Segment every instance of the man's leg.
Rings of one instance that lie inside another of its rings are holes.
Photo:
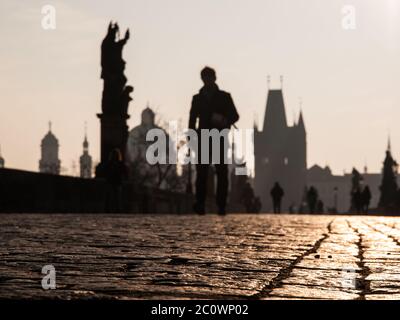
[[[197,164],[196,167],[196,203],[194,209],[197,213],[201,214],[205,213],[205,204],[207,189],[207,185],[208,169],[209,165],[205,164]]]
[[[215,165],[216,169],[217,179],[217,183],[216,200],[218,208],[220,214],[225,214],[228,186],[228,168],[227,164],[219,164]]]
[[[216,202],[218,209],[218,214],[226,214],[226,206],[228,191],[228,159],[227,155],[228,149],[228,140],[227,131],[221,136],[220,141],[219,158],[219,162],[214,162],[216,171],[217,179]]]

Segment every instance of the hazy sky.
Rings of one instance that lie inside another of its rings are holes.
[[[271,75],[271,87],[280,87],[279,76],[284,74],[284,91],[287,115],[290,123],[299,110],[299,96],[303,101],[303,109],[308,135],[308,164],[330,165],[334,172],[341,173],[354,165],[361,169],[367,163],[370,171],[380,171],[389,132],[392,138],[392,147],[395,157],[400,158],[400,1],[396,0],[198,0],[132,0],[120,1],[74,0],[65,1],[1,0],[0,6],[0,144],[7,167],[37,170],[40,156],[40,141],[48,129],[48,120],[53,121],[53,130],[61,144],[60,154],[63,166],[70,170],[73,159],[77,162],[82,150],[84,124],[87,120],[91,154],[99,160],[99,122],[95,114],[100,112],[102,84],[100,77],[100,44],[110,20],[117,20],[122,28],[131,27],[132,38],[125,48],[124,57],[127,62],[126,76],[135,88],[134,99],[130,107],[130,127],[138,124],[141,112],[148,101],[164,121],[181,119],[186,123],[192,95],[200,89],[199,71],[205,64],[217,68],[219,87],[231,92],[241,116],[239,127],[245,128],[252,127],[255,116],[261,126],[264,115],[267,92],[267,74]],[[46,3],[56,7],[57,30],[43,30],[41,9]],[[356,9],[356,30],[346,30],[342,28],[343,5],[353,5]]]

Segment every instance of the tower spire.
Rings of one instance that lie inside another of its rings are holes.
[[[83,149],[83,153],[80,158],[80,177],[83,178],[91,178],[92,176],[92,159],[89,153],[89,143],[87,137],[87,123],[85,120],[84,125],[84,134]],[[74,167],[74,171],[76,170],[76,166],[75,161],[73,165]]]
[[[48,124],[49,126],[49,132],[51,132],[52,128],[52,123],[50,120]]]
[[[298,123],[298,127],[303,128],[301,129],[305,129],[304,119],[303,118],[303,113],[301,109],[300,112]]]
[[[84,153],[87,152],[88,152],[89,146],[88,140],[87,137],[87,123],[85,120],[84,127],[84,136],[83,149]]]
[[[287,123],[285,109],[283,94],[282,90],[269,90],[268,95],[265,115],[264,118],[263,131],[272,130],[273,134],[282,133],[287,127]]]
[[[268,91],[270,88],[271,79],[270,75],[267,75],[267,85]]]
[[[282,75],[280,76],[281,90],[283,89],[283,84],[284,76]]]
[[[297,127],[304,131],[305,131],[305,125],[303,115],[303,100],[300,96],[299,99],[299,104],[300,110],[298,122]]]

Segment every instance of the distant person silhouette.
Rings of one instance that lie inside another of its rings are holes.
[[[315,187],[311,186],[308,191],[307,194],[307,201],[310,213],[312,214],[315,213],[317,205],[318,199],[318,193]]]
[[[246,209],[246,213],[252,213],[254,210],[254,192],[249,182],[246,182],[243,189],[242,194],[242,202],[244,205]]]
[[[196,165],[196,202],[194,206],[194,211],[199,214],[205,214],[205,202],[207,191],[207,179],[209,168],[209,164],[202,164],[201,161],[202,143],[204,143],[201,138],[200,133],[200,129],[216,129],[220,131],[224,129],[228,129],[240,119],[230,94],[219,89],[216,83],[216,71],[209,67],[205,67],[201,72],[201,78],[204,84],[199,93],[193,96],[193,98],[190,112],[189,127],[191,129],[197,130],[198,136],[198,154],[199,164]],[[228,167],[224,160],[227,154],[227,148],[225,145],[223,136],[221,137],[219,154],[220,164],[215,164],[217,179],[216,201],[218,208],[218,213],[222,215],[226,213],[226,202],[228,186]],[[212,156],[210,138],[208,152],[211,159]],[[198,120],[198,126],[195,125]]]
[[[324,213],[325,210],[323,201],[319,199],[317,202],[317,212],[320,214]]]
[[[122,160],[122,155],[119,149],[114,149],[110,154],[106,169],[107,194],[106,199],[106,212],[121,212],[122,203],[122,182],[126,175],[126,168],[124,163]]]
[[[281,187],[278,182],[275,182],[274,186],[271,190],[270,192],[273,202],[273,207],[274,213],[280,213],[281,211],[281,202],[284,195],[284,191]]]
[[[370,189],[368,185],[363,189],[361,196],[362,200],[362,207],[363,213],[368,213],[371,199],[372,197]]]

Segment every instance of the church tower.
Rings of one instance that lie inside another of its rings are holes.
[[[268,95],[266,109],[262,132],[255,128],[254,139],[255,165],[255,194],[260,197],[265,212],[271,212],[272,208],[272,203],[270,192],[275,182],[278,182],[284,190],[285,194],[282,201],[282,210],[287,211],[291,208],[299,207],[301,201],[303,189],[306,185],[306,170],[307,166],[306,153],[306,131],[302,111],[297,122],[288,127],[285,109],[284,98],[282,89],[270,89]]]
[[[92,158],[89,153],[89,144],[87,139],[87,135],[86,128],[85,126],[85,135],[83,145],[83,153],[80,158],[80,177],[88,179],[92,177]]]
[[[39,162],[39,171],[42,173],[46,173],[50,174],[59,175],[60,173],[60,165],[61,163],[59,159],[59,145],[58,140],[52,132],[51,129],[51,121],[49,124],[49,130],[41,142],[41,159]]]

